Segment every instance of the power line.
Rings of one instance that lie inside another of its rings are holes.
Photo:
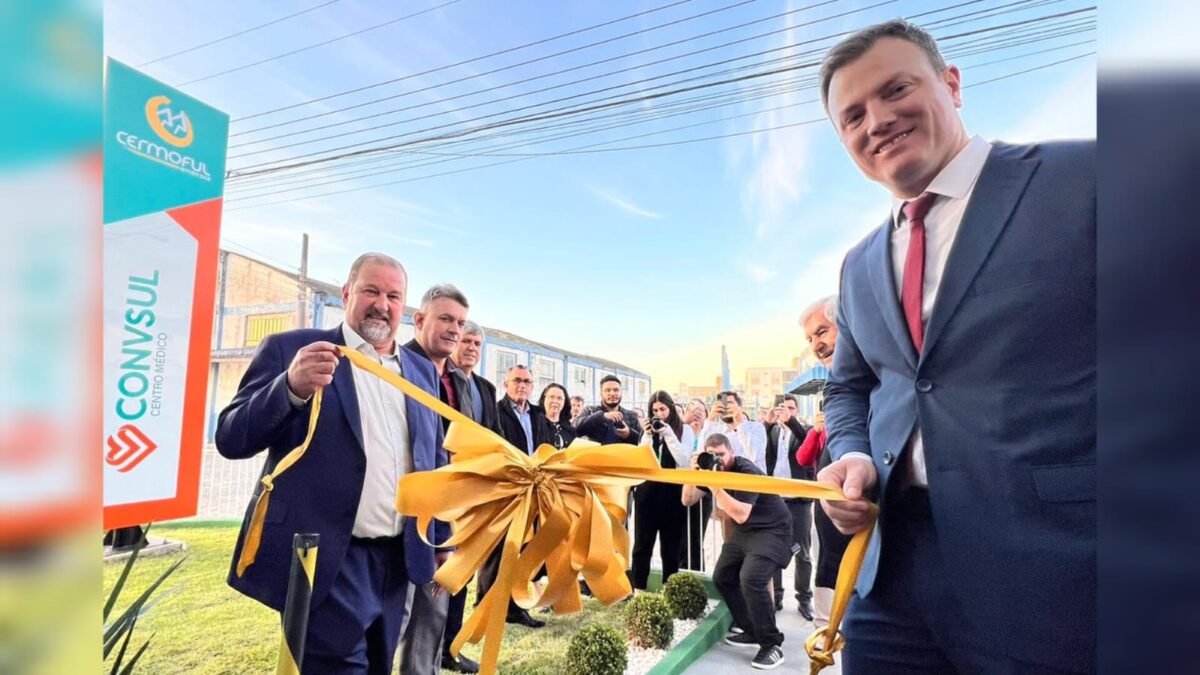
[[[782,88],[777,82],[757,86],[749,90],[742,90],[733,94],[723,93],[688,98],[658,106],[648,112],[636,111],[632,115],[627,111],[556,123],[552,125],[543,125],[537,129],[508,131],[483,135],[473,139],[444,140],[440,145],[445,146],[469,143],[475,140],[488,140],[502,136],[547,130],[557,127],[565,127],[591,122],[596,119],[625,116],[628,120],[623,124],[631,124],[724,106],[744,100],[751,100],[761,97],[750,93],[765,92],[767,96],[794,90],[794,88]],[[1011,48],[1015,46],[1052,39],[1082,32],[1086,32],[1086,28],[1067,31],[1060,30],[1056,27],[1037,26],[1038,32],[1030,33],[1031,27],[1008,31],[1012,35],[1019,35],[1020,39],[1015,40],[1007,36],[1003,38],[976,38],[946,52],[946,56],[955,58]],[[345,168],[352,164],[367,164],[396,159],[395,155],[410,155],[422,153],[402,150],[382,151],[353,161],[343,162],[340,167]],[[231,181],[235,191],[239,188],[258,189],[265,186],[257,184],[265,181],[270,182],[270,175],[256,174],[238,181]],[[1061,49],[1072,45],[1066,45],[1005,59],[994,60],[979,66]],[[325,171],[320,167],[289,172],[288,176]],[[708,106],[694,106],[693,101],[719,100],[724,102]],[[568,135],[575,135],[610,128],[603,125]],[[353,169],[349,172],[325,174],[321,178],[351,174],[362,169]],[[798,60],[807,54],[803,53],[773,61]],[[689,110],[684,108],[676,112],[666,112],[678,105],[691,106]],[[740,66],[722,72],[732,72],[746,69],[753,66]],[[563,136],[553,136],[542,140],[553,140]],[[288,185],[296,183],[283,182],[274,185]],[[302,179],[297,183],[305,183],[308,179]]]
[[[229,175],[233,176],[252,168],[257,168],[280,163],[324,153],[353,148],[412,135],[429,131],[434,131],[458,124],[478,121],[540,106],[545,104],[534,104],[511,110],[479,116],[460,122],[439,125],[405,133],[370,140],[303,154],[241,167]],[[800,27],[804,27],[839,18],[852,14],[896,2],[898,0],[883,0],[883,1],[866,7],[825,17],[794,26],[767,32],[753,36],[692,52],[693,54],[718,49],[742,42],[793,30]],[[755,21],[733,27],[710,32],[706,34],[672,42],[667,44],[636,51],[628,54],[624,54],[590,64],[591,65],[624,58],[646,52],[651,51],[702,37],[727,31],[742,26],[760,22],[767,19],[760,19]],[[231,156],[230,160],[254,154],[258,154],[293,146],[280,146],[278,147]],[[806,9],[827,4],[830,0],[812,5],[800,9]],[[818,38],[801,44],[817,41],[826,38]],[[447,112],[459,112],[460,108]],[[779,18],[777,16],[766,18]]]
[[[739,77],[626,98],[611,97],[522,116],[381,146],[367,147],[380,142],[391,141],[428,132],[434,132],[461,124],[478,121],[543,105],[538,104],[481,116],[458,122],[453,122],[283,158],[242,167],[235,172],[231,172],[230,176],[249,176],[275,172],[424,143],[449,139],[501,127],[542,121],[568,115],[577,115],[596,110],[646,101],[704,88],[723,85],[743,80],[769,76],[805,67],[819,66],[819,60],[811,63],[755,73]],[[959,38],[1027,25],[1074,14],[1087,10],[1078,10],[952,35],[948,39]],[[301,161],[306,158],[349,150],[340,154]],[[805,23],[810,25],[840,16],[836,15]],[[818,38],[807,42],[816,42],[826,38]],[[246,171],[257,167],[260,171]]]
[[[662,130],[655,131],[625,138],[601,142],[577,148],[579,150],[610,143],[631,140],[638,138],[672,132],[720,122],[726,122],[742,118],[780,110],[792,107],[820,102],[819,97],[794,103],[713,120]],[[543,153],[516,153],[506,154],[493,151],[534,144],[540,141],[531,142],[520,142],[486,149],[489,151],[464,154],[458,154],[421,151],[409,151],[408,154],[425,155],[458,158],[474,157],[541,156],[559,154],[555,152]],[[240,195],[230,201],[243,201],[257,197],[309,188],[315,186],[305,179],[291,183],[276,184],[277,188],[295,184],[301,187],[275,190],[257,194]],[[1077,45],[1066,45],[1014,57],[1002,58],[975,65],[971,68],[979,68],[1006,62],[1019,58],[1027,58],[1034,55],[1068,48]],[[440,163],[440,161],[422,163],[381,172],[377,171],[369,175],[377,175]],[[797,78],[802,82],[806,85],[791,90],[798,91],[815,87],[815,77]],[[325,185],[366,177],[366,175],[348,176],[314,185]],[[544,140],[557,140],[582,134],[576,133],[570,133],[558,137]],[[736,99],[713,107],[725,106],[742,102]],[[613,124],[607,128],[629,126],[629,122]],[[263,186],[251,186],[251,189],[265,187]],[[663,117],[675,116],[676,114],[663,115]],[[686,111],[682,114],[689,114],[694,111]],[[1084,44],[1090,41],[1075,44]]]
[[[719,30],[706,33],[682,40],[642,49],[634,52],[583,64],[506,83],[408,106],[375,113],[341,121],[245,142],[229,146],[231,149],[313,132],[324,129],[342,126],[365,120],[447,102],[562,74],[676,45],[685,42],[733,30],[777,18],[832,2],[837,0],[830,1],[808,6]],[[648,62],[537,89],[457,108],[450,112],[459,112],[489,104],[496,103],[605,78],[683,58],[762,38],[774,34],[809,25],[805,23],[800,25],[736,40],[654,61]],[[750,58],[793,46],[773,49],[687,69],[592,91],[591,94],[616,88],[632,86],[674,75],[693,71],[735,60]],[[434,85],[361,104],[366,105],[426,91],[474,78],[474,76]],[[392,126],[446,113],[416,117],[358,130],[352,132],[315,139],[311,142]],[[312,118],[349,110],[359,106],[349,106],[313,116],[297,119],[283,123],[279,126],[287,125]],[[284,145],[234,156],[238,157],[289,147]],[[277,128],[273,126],[244,131],[239,135]],[[587,94],[578,94],[573,96],[551,101],[556,102]],[[856,11],[863,11],[880,5],[873,5]],[[887,0],[886,4],[898,0]],[[834,19],[845,15],[837,15]]]
[[[344,96],[412,78],[422,76],[520,50],[554,41],[654,13],[694,1],[692,0],[678,0],[673,2],[597,24],[574,30],[476,57],[394,79],[355,88],[260,112],[234,119],[230,122],[235,124],[247,120]],[[230,135],[231,137],[255,131],[251,130]]]
[[[479,78],[566,55],[683,23],[733,9],[758,0],[741,0],[734,3],[703,12],[627,33],[518,62],[423,88],[404,92],[282,122],[265,127],[240,132],[236,135],[252,133],[268,128],[275,128],[371,105],[384,101],[419,93],[432,89]],[[445,66],[360,88],[356,92],[385,85],[442,70],[449,66]],[[576,69],[642,53],[648,50],[640,50],[617,57],[576,67]],[[840,0],[824,0],[815,6],[833,3]],[[807,6],[787,13],[806,10],[813,6]],[[775,15],[758,21],[764,21],[782,15]],[[653,49],[659,49],[676,43],[669,43]],[[725,30],[731,30],[740,26],[736,26]],[[892,3],[898,0],[887,0]]]
[[[804,121],[760,129],[652,144],[611,148],[597,150],[586,147],[520,156],[508,160],[450,171],[334,191],[239,207],[230,210],[240,210],[341,194],[423,180],[532,159],[538,157],[625,151],[668,147],[750,135],[812,124],[824,121],[824,116]],[[969,85],[964,89],[991,83],[1052,67],[1094,55],[1096,51],[1092,51],[1065,59],[1033,67]],[[594,145],[621,142],[630,138],[602,142]],[[254,197],[271,196],[271,192]],[[651,133],[664,133],[670,130]]]
[[[377,24],[333,38],[299,48],[256,61],[187,81],[177,85],[179,88],[247,69],[323,46],[381,28],[455,4],[462,0],[447,0],[440,4],[384,22]]]
[[[153,59],[140,64],[136,67],[141,68],[178,56],[205,48],[249,33],[302,15],[341,1],[339,0],[329,0],[320,4],[305,9],[225,36]]]
[[[957,49],[948,51],[947,56],[961,57],[998,49],[1003,49],[1022,44],[1044,40],[1069,33],[1060,33],[1049,32],[1042,26],[1014,30],[1002,38],[998,39],[981,40],[977,39],[973,41],[976,45],[981,44],[987,44],[986,48],[977,49],[968,53],[966,52],[959,53]],[[766,63],[794,60],[802,57],[809,53],[819,52],[820,48],[812,51],[775,59],[757,64],[739,66],[714,73],[710,73],[705,76],[734,72],[750,68],[754,65],[766,65]],[[376,157],[370,157],[342,163],[343,165],[356,164],[364,164],[391,159],[390,154],[398,154],[398,151],[376,153]],[[246,176],[240,180],[234,179],[230,183],[240,186],[269,179],[269,175],[258,175],[254,176]],[[296,175],[304,173],[319,172],[325,170],[319,167],[293,171],[288,175]],[[1013,41],[1009,36],[1021,33],[1029,33],[1030,39],[1018,41]],[[711,67],[723,63],[719,62],[714,64],[708,64],[688,70]],[[959,48],[966,48],[974,45],[968,43],[963,43]],[[509,135],[509,133],[491,134],[487,138],[494,137],[498,135]],[[760,52],[747,56],[753,56],[777,50],[767,50],[767,52]],[[577,122],[568,122],[557,126],[568,126]],[[787,45],[782,49],[789,49],[796,45]],[[745,57],[738,57],[727,61],[739,60]],[[1028,32],[1035,29],[1040,32],[1030,33]],[[452,141],[456,144],[464,141]],[[727,96],[727,94],[719,94],[719,96]],[[699,99],[710,98],[706,96]],[[699,78],[688,78],[691,80]],[[669,106],[659,106],[664,108]]]

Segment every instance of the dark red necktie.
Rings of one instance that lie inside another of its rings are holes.
[[[925,259],[925,246],[926,234],[924,220],[937,195],[930,193],[924,193],[916,199],[903,205],[902,210],[910,226],[910,238],[903,271],[901,295],[901,302],[912,340],[917,353],[921,353],[923,346],[922,302]]]

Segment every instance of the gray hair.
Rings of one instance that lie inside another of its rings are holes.
[[[439,299],[444,298],[450,299],[460,304],[465,308],[469,308],[469,304],[465,296],[457,287],[452,284],[437,284],[428,289],[422,297],[420,308],[422,312],[427,312],[430,304]]]
[[[935,71],[940,73],[947,67],[944,60],[933,37],[922,28],[903,19],[896,19],[867,27],[846,38],[833,47],[827,54],[822,63],[819,76],[821,99],[824,105],[828,106],[828,96],[831,80],[836,71],[859,59],[881,39],[891,37],[905,40],[918,46],[924,51]]]
[[[825,318],[832,323],[836,321],[836,316],[838,304],[838,295],[834,294],[829,296],[824,297],[814,302],[805,308],[800,315],[799,322],[802,327],[808,318],[819,311],[823,311]]]
[[[463,334],[466,335],[476,335],[480,337],[481,341],[486,339],[485,333],[481,326],[472,320],[467,320],[464,325]]]
[[[361,255],[352,263],[346,284],[351,286],[357,277],[362,267],[366,264],[370,263],[386,265],[402,271],[407,281],[407,272],[401,263],[391,256],[377,252],[369,252]]]

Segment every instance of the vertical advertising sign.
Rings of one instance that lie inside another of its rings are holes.
[[[103,457],[104,528],[108,529],[195,515],[198,498],[228,125],[228,115],[110,58],[106,64],[104,128],[103,379],[104,420]]]

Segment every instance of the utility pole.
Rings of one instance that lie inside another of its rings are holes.
[[[296,324],[298,328],[306,328],[307,308],[308,257],[309,249],[309,235],[305,232],[302,236],[302,249],[297,288],[298,296]]]

